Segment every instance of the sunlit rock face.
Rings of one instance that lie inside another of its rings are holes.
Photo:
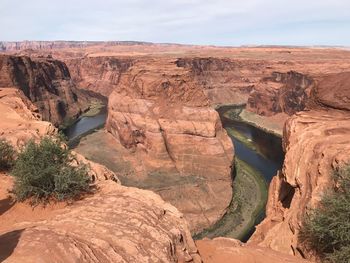
[[[189,221],[192,231],[196,232],[216,222],[225,212],[230,202],[232,193],[231,186],[230,166],[233,158],[232,144],[226,133],[222,127],[218,113],[209,106],[210,102],[201,85],[194,81],[190,71],[176,65],[175,61],[163,59],[137,61],[126,73],[121,76],[119,84],[109,97],[107,128],[123,146],[131,150],[142,160],[142,164],[139,168],[140,174],[138,180],[146,180],[154,173],[168,174],[178,181],[173,185],[169,182],[165,189],[158,189],[160,194],[165,200],[169,201],[181,210]]]
[[[37,110],[43,117],[43,119],[51,122],[55,125],[59,125],[66,119],[75,117],[81,113],[87,106],[87,98],[82,91],[78,90],[72,81],[67,66],[62,62],[48,58],[30,58],[26,56],[16,56],[0,55],[0,88],[14,87],[20,89],[27,98],[37,106]]]
[[[273,179],[269,191],[269,200],[267,206],[267,217],[258,228],[251,241],[281,251],[301,256],[309,256],[299,243],[298,235],[303,217],[311,208],[315,207],[326,190],[333,186],[331,178],[333,171],[350,161],[350,112],[348,106],[350,102],[350,73],[341,73],[327,76],[320,79],[312,90],[306,107],[307,111],[301,111],[292,116],[286,123],[284,132],[283,143],[286,154],[282,172]]]
[[[33,222],[23,222],[13,226],[11,230],[0,235],[0,242],[3,248],[13,249],[13,251],[2,251],[2,257],[6,257],[4,262],[54,262],[176,262],[201,262],[195,245],[191,237],[187,224],[180,213],[172,206],[164,201],[157,195],[151,192],[137,189],[124,187],[110,181],[99,184],[99,189],[97,193],[61,210],[55,211],[56,216],[45,221]]]

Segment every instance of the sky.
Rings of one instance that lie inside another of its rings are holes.
[[[350,46],[350,0],[198,0],[48,0],[0,0],[0,41],[44,40],[111,41],[143,41],[161,43],[170,43],[193,44],[229,46],[252,45],[333,45]]]

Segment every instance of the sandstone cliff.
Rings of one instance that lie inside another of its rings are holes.
[[[59,125],[65,120],[75,117],[81,113],[83,109],[87,109],[87,98],[81,91],[76,88],[70,77],[69,71],[66,65],[62,62],[53,59],[31,58],[24,56],[16,56],[0,55],[0,88],[14,87],[20,89],[28,99],[34,103],[37,107],[38,112],[41,113],[44,119],[51,122],[55,125]]]
[[[248,110],[263,116],[271,116],[278,113],[284,113],[291,115],[304,109],[310,94],[310,92],[313,86],[313,81],[311,77],[294,71],[292,71],[285,73],[273,72],[270,77],[264,77],[254,88],[248,99],[247,108]]]
[[[310,209],[316,206],[322,195],[332,184],[331,177],[333,170],[350,161],[350,113],[348,105],[350,104],[350,73],[340,73],[321,78],[311,91],[307,111],[298,112],[289,119],[285,126],[283,143],[286,154],[282,172],[273,179],[270,186],[267,208],[267,217],[258,227],[256,232],[250,242],[270,247],[276,250],[300,256],[308,256],[307,252],[298,244],[298,234],[303,217]]]
[[[166,200],[169,201],[183,212],[188,220],[192,230],[196,232],[216,222],[225,212],[230,202],[232,193],[231,186],[230,167],[233,156],[232,144],[221,125],[218,113],[209,106],[210,102],[202,87],[194,81],[189,71],[177,66],[173,60],[155,59],[135,62],[131,68],[121,76],[119,84],[109,97],[107,130],[113,134],[123,146],[130,149],[142,163],[139,165],[137,178],[132,179],[139,181],[147,181],[156,176],[162,185],[158,188],[150,186],[156,191]]]
[[[122,73],[126,72],[131,65],[132,67],[133,60],[125,58],[101,57],[82,57],[84,58],[68,59],[65,60],[70,71],[72,78],[77,84],[78,87],[100,93],[105,96],[107,96],[116,88],[119,83]]]
[[[23,91],[13,88],[0,88],[0,110],[1,114],[0,129],[0,137],[6,139],[11,142],[14,146],[19,147],[24,145],[30,138],[38,139],[42,136],[47,135],[52,135],[56,132],[56,128],[51,123],[42,121],[41,115],[37,113],[37,109],[27,98],[22,92]]]

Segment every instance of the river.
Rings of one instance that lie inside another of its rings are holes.
[[[238,239],[245,242],[251,237],[255,230],[255,226],[261,222],[265,216],[265,210],[268,194],[268,186],[272,178],[282,166],[284,158],[284,153],[282,149],[282,143],[281,138],[271,133],[268,133],[263,130],[242,121],[239,116],[240,112],[245,108],[242,106],[222,106],[217,109],[223,125],[234,144],[235,164],[232,172],[233,186],[233,195],[231,203],[227,210],[226,214],[213,226],[194,236],[195,239],[201,239],[205,237],[214,238],[219,236],[223,236]]]
[[[103,107],[97,115],[93,116],[83,116],[77,119],[78,120],[64,130],[63,131],[66,136],[68,140],[69,144],[70,147],[74,147],[78,142],[79,144],[79,139],[85,136],[99,128],[103,127],[106,121],[107,117],[107,108]]]

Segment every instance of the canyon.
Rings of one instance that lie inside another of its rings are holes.
[[[1,229],[0,245],[16,239],[17,244],[5,262],[34,262],[35,258],[42,257],[44,262],[52,256],[42,252],[41,246],[53,252],[54,257],[62,262],[82,258],[92,262],[97,258],[102,262],[209,262],[225,262],[225,257],[243,262],[254,262],[248,258],[261,257],[262,262],[307,262],[300,258],[315,259],[299,242],[298,235],[303,216],[316,206],[324,190],[331,184],[331,172],[349,161],[350,143],[350,128],[350,52],[342,49],[322,48],[262,47],[227,48],[141,43],[51,43],[27,42],[22,44],[14,43],[0,43],[5,54],[0,55],[0,112],[7,112],[1,118],[0,135],[18,147],[29,139],[56,133],[59,125],[77,117],[87,110],[93,97],[99,94],[108,98],[108,116],[105,128],[82,138],[75,150],[83,162],[90,163],[100,191],[68,207],[49,208],[47,215],[32,221],[10,223]],[[243,121],[283,138],[285,157],[282,170],[273,178],[269,188],[266,216],[246,245],[232,239],[194,240],[190,237],[215,224],[225,215],[230,204],[235,186],[232,182],[231,171],[235,158],[234,147],[215,108],[221,105],[247,105],[239,116]],[[9,218],[24,208],[16,203],[11,209],[0,215],[0,219]],[[46,242],[44,234],[62,243]],[[28,245],[34,237],[37,242]],[[2,175],[3,180],[8,180],[8,176]],[[137,230],[140,225],[145,227],[141,230]]]

